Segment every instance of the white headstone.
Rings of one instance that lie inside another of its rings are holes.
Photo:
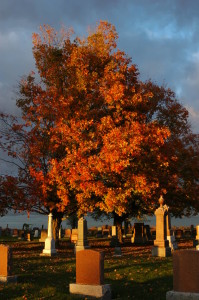
[[[47,256],[51,256],[56,254],[57,253],[55,247],[55,241],[53,237],[52,228],[52,214],[51,212],[48,216],[48,236],[45,241],[45,249],[44,247],[43,252],[42,254]]]
[[[38,238],[39,236],[39,231],[36,229],[34,233],[34,238]]]
[[[82,218],[79,219],[78,224],[78,239],[76,245],[76,251],[84,250],[85,249],[89,248],[88,242],[87,239],[87,223],[86,218],[85,220],[83,216]]]

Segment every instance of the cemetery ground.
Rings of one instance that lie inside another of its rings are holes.
[[[73,245],[68,240],[61,240],[58,250],[58,255],[53,257],[40,257],[44,244],[36,240],[30,242],[13,239],[5,241],[4,237],[4,241],[0,240],[0,243],[4,243],[11,246],[13,250],[13,274],[17,276],[17,283],[0,283],[0,299],[14,299],[18,300],[41,299],[88,299],[85,297],[80,297],[69,294],[69,283],[75,283],[75,257]],[[93,250],[105,251],[104,272],[105,284],[111,284],[112,294],[112,299],[155,299],[160,300],[166,298],[166,292],[173,289],[173,277],[172,256],[163,258],[159,257],[152,257],[151,253],[152,245],[142,245],[136,246],[131,244],[127,239],[122,247],[122,257],[117,257],[113,256],[115,250],[109,246],[109,239],[101,239],[91,238],[88,242]],[[179,249],[188,249],[193,247],[193,240],[178,240]]]

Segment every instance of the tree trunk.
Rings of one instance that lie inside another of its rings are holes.
[[[53,213],[53,237],[55,241],[56,248],[59,247],[59,230],[61,226],[63,215],[63,213],[60,213],[56,211],[51,212]]]
[[[67,219],[67,224],[69,224],[70,225],[72,229],[74,229],[78,228],[78,219],[76,211],[75,213],[71,214]]]
[[[117,214],[115,213],[113,214],[114,220],[114,226],[118,227],[117,228],[117,233],[118,241],[121,243],[123,243],[122,230],[122,226],[123,218]]]

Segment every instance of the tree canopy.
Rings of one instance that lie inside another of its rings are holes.
[[[63,214],[77,210],[79,215],[99,209],[107,213],[115,213],[120,216],[135,216],[154,212],[159,196],[163,193],[167,204],[171,206],[173,214],[179,215],[194,209],[198,210],[198,137],[192,133],[188,119],[188,112],[177,100],[173,91],[150,81],[141,82],[138,68],[125,53],[117,48],[117,32],[112,24],[101,21],[93,32],[91,31],[86,38],[73,37],[72,30],[56,32],[51,26],[42,26],[40,34],[33,34],[33,51],[37,73],[32,72],[20,82],[20,96],[17,100],[17,106],[21,109],[23,122],[11,122],[12,131],[8,132],[5,144],[5,133],[0,144],[10,155],[19,157],[25,164],[23,168],[19,168],[16,187],[20,188],[21,183],[26,189],[25,197],[18,198],[17,206],[21,205],[31,210],[34,205]],[[11,132],[23,138],[17,148]],[[3,121],[7,120],[7,116],[2,116]],[[7,176],[3,182],[9,181]]]

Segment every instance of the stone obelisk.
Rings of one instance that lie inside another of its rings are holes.
[[[53,237],[52,226],[52,214],[51,212],[48,216],[48,236],[45,241],[45,249],[44,247],[42,255],[45,256],[49,256],[56,255],[57,253],[55,247],[55,241]]]

